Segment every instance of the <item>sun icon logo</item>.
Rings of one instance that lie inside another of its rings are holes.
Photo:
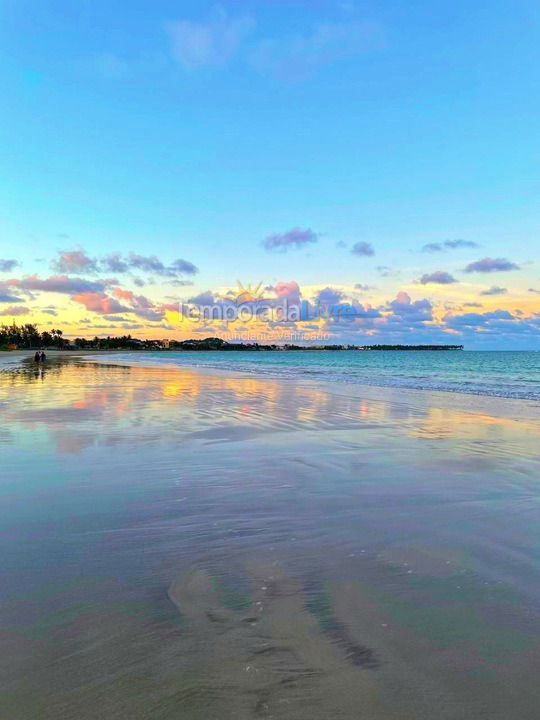
[[[237,281],[237,287],[236,291],[231,290],[226,293],[225,298],[234,302],[238,306],[247,303],[253,303],[264,299],[264,289],[261,290],[262,282],[259,282],[257,286],[253,287],[249,284],[244,286],[240,281]]]

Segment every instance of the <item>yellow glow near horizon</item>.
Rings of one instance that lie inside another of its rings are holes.
[[[5,314],[0,320],[0,324],[22,324],[30,322],[36,324],[41,331],[59,327],[67,338],[131,334],[142,339],[161,339],[165,338],[183,340],[194,337],[201,338],[211,335],[239,340],[250,337],[259,342],[295,342],[286,338],[299,332],[304,341],[325,342],[324,333],[333,331],[321,317],[305,322],[297,322],[294,327],[272,326],[256,317],[245,323],[239,319],[225,324],[220,320],[210,320],[205,323],[208,331],[200,333],[201,323],[181,315],[177,310],[165,309],[163,323],[150,325],[144,318],[130,311],[123,314],[125,322],[116,321],[116,315],[106,316],[82,309],[78,304],[70,300],[64,300],[58,305],[58,295],[44,292],[40,298],[40,305],[26,314]],[[457,331],[445,327],[445,318],[465,313],[481,313],[505,310],[522,319],[530,318],[540,312],[540,295],[532,294],[524,289],[518,291],[510,288],[506,294],[492,295],[481,295],[483,286],[462,283],[448,286],[420,286],[416,284],[401,285],[414,301],[426,297],[432,302],[434,321],[429,325],[442,328],[449,336],[455,336]],[[388,304],[388,295],[381,292],[359,293],[351,286],[341,286],[345,301],[354,298],[365,307],[369,306],[384,309]],[[252,288],[250,284],[239,284],[237,294],[247,293],[254,297],[261,293],[260,284]],[[307,298],[313,297],[326,286],[314,285],[302,288],[302,297]],[[378,331],[367,326],[360,331],[365,337],[376,338]],[[335,335],[327,337],[328,342],[340,342],[339,337]]]

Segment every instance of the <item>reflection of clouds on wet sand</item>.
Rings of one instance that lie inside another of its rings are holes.
[[[215,439],[232,440],[267,433],[323,430],[342,433],[344,445],[354,440],[355,432],[379,429],[382,437],[400,435],[434,440],[438,439],[480,441],[496,441],[502,430],[511,431],[513,425],[522,434],[525,424],[499,417],[427,406],[422,407],[330,393],[320,388],[287,382],[275,382],[249,377],[230,377],[177,369],[135,367],[131,368],[84,366],[77,362],[54,365],[37,382],[34,372],[18,372],[0,382],[0,403],[4,403],[3,416],[4,423],[30,429],[40,424],[59,435],[73,437],[75,424],[80,432],[91,435],[96,444],[109,444],[112,435],[119,442],[125,429],[128,443],[137,434],[147,443],[154,436],[161,443],[190,439]],[[58,446],[87,447],[92,443],[70,443],[59,439]],[[538,426],[528,423],[527,430],[532,436],[538,435]],[[166,433],[153,432],[166,426]]]
[[[540,637],[538,469],[538,423],[505,401],[479,402],[470,411],[463,397],[441,403],[434,395],[377,389],[339,388],[170,368],[112,367],[72,362],[51,365],[40,378],[31,370],[0,374],[0,443],[3,463],[2,498],[8,509],[1,527],[6,565],[0,626],[13,627],[0,668],[11,678],[0,711],[11,720],[94,720],[97,711],[122,720],[147,720],[151,717],[319,719],[368,717],[401,720],[490,716],[490,720],[533,719],[539,699],[534,678]]]

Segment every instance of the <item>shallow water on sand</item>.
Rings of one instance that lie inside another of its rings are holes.
[[[435,394],[370,388],[330,392],[323,386],[213,375],[171,368],[115,367],[69,362],[0,373],[1,532],[2,536],[0,634],[2,647],[0,716],[15,720],[186,718],[192,720],[271,718],[286,720],[464,718],[536,718],[540,695],[540,582],[539,421],[536,407],[522,400],[445,398]]]
[[[419,352],[373,351],[312,351],[302,350],[284,352],[268,351],[246,352],[214,351],[122,352],[109,357],[101,356],[104,361],[130,365],[220,369],[254,374],[259,377],[290,378],[298,379],[308,377],[324,382],[368,385],[372,386],[416,389],[534,400],[540,400],[540,353],[533,351],[423,351]]]

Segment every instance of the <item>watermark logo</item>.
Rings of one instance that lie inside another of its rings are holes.
[[[230,290],[221,298],[224,300],[228,300],[233,302],[238,306],[248,303],[252,303],[264,301],[264,289],[261,289],[262,281],[252,288],[251,283],[244,285],[239,281],[237,279],[237,291]]]
[[[265,297],[261,281],[257,285],[245,284],[237,280],[237,290],[230,290],[222,296],[209,295],[203,302],[180,302],[179,307],[180,316],[194,322],[207,324],[214,321],[226,324],[238,321],[244,324],[252,322],[262,322],[271,326],[288,323],[347,320],[365,316],[365,310],[362,306],[340,301],[332,303],[319,300],[309,301],[301,298],[298,292],[285,295],[276,293],[276,297],[272,298]]]

